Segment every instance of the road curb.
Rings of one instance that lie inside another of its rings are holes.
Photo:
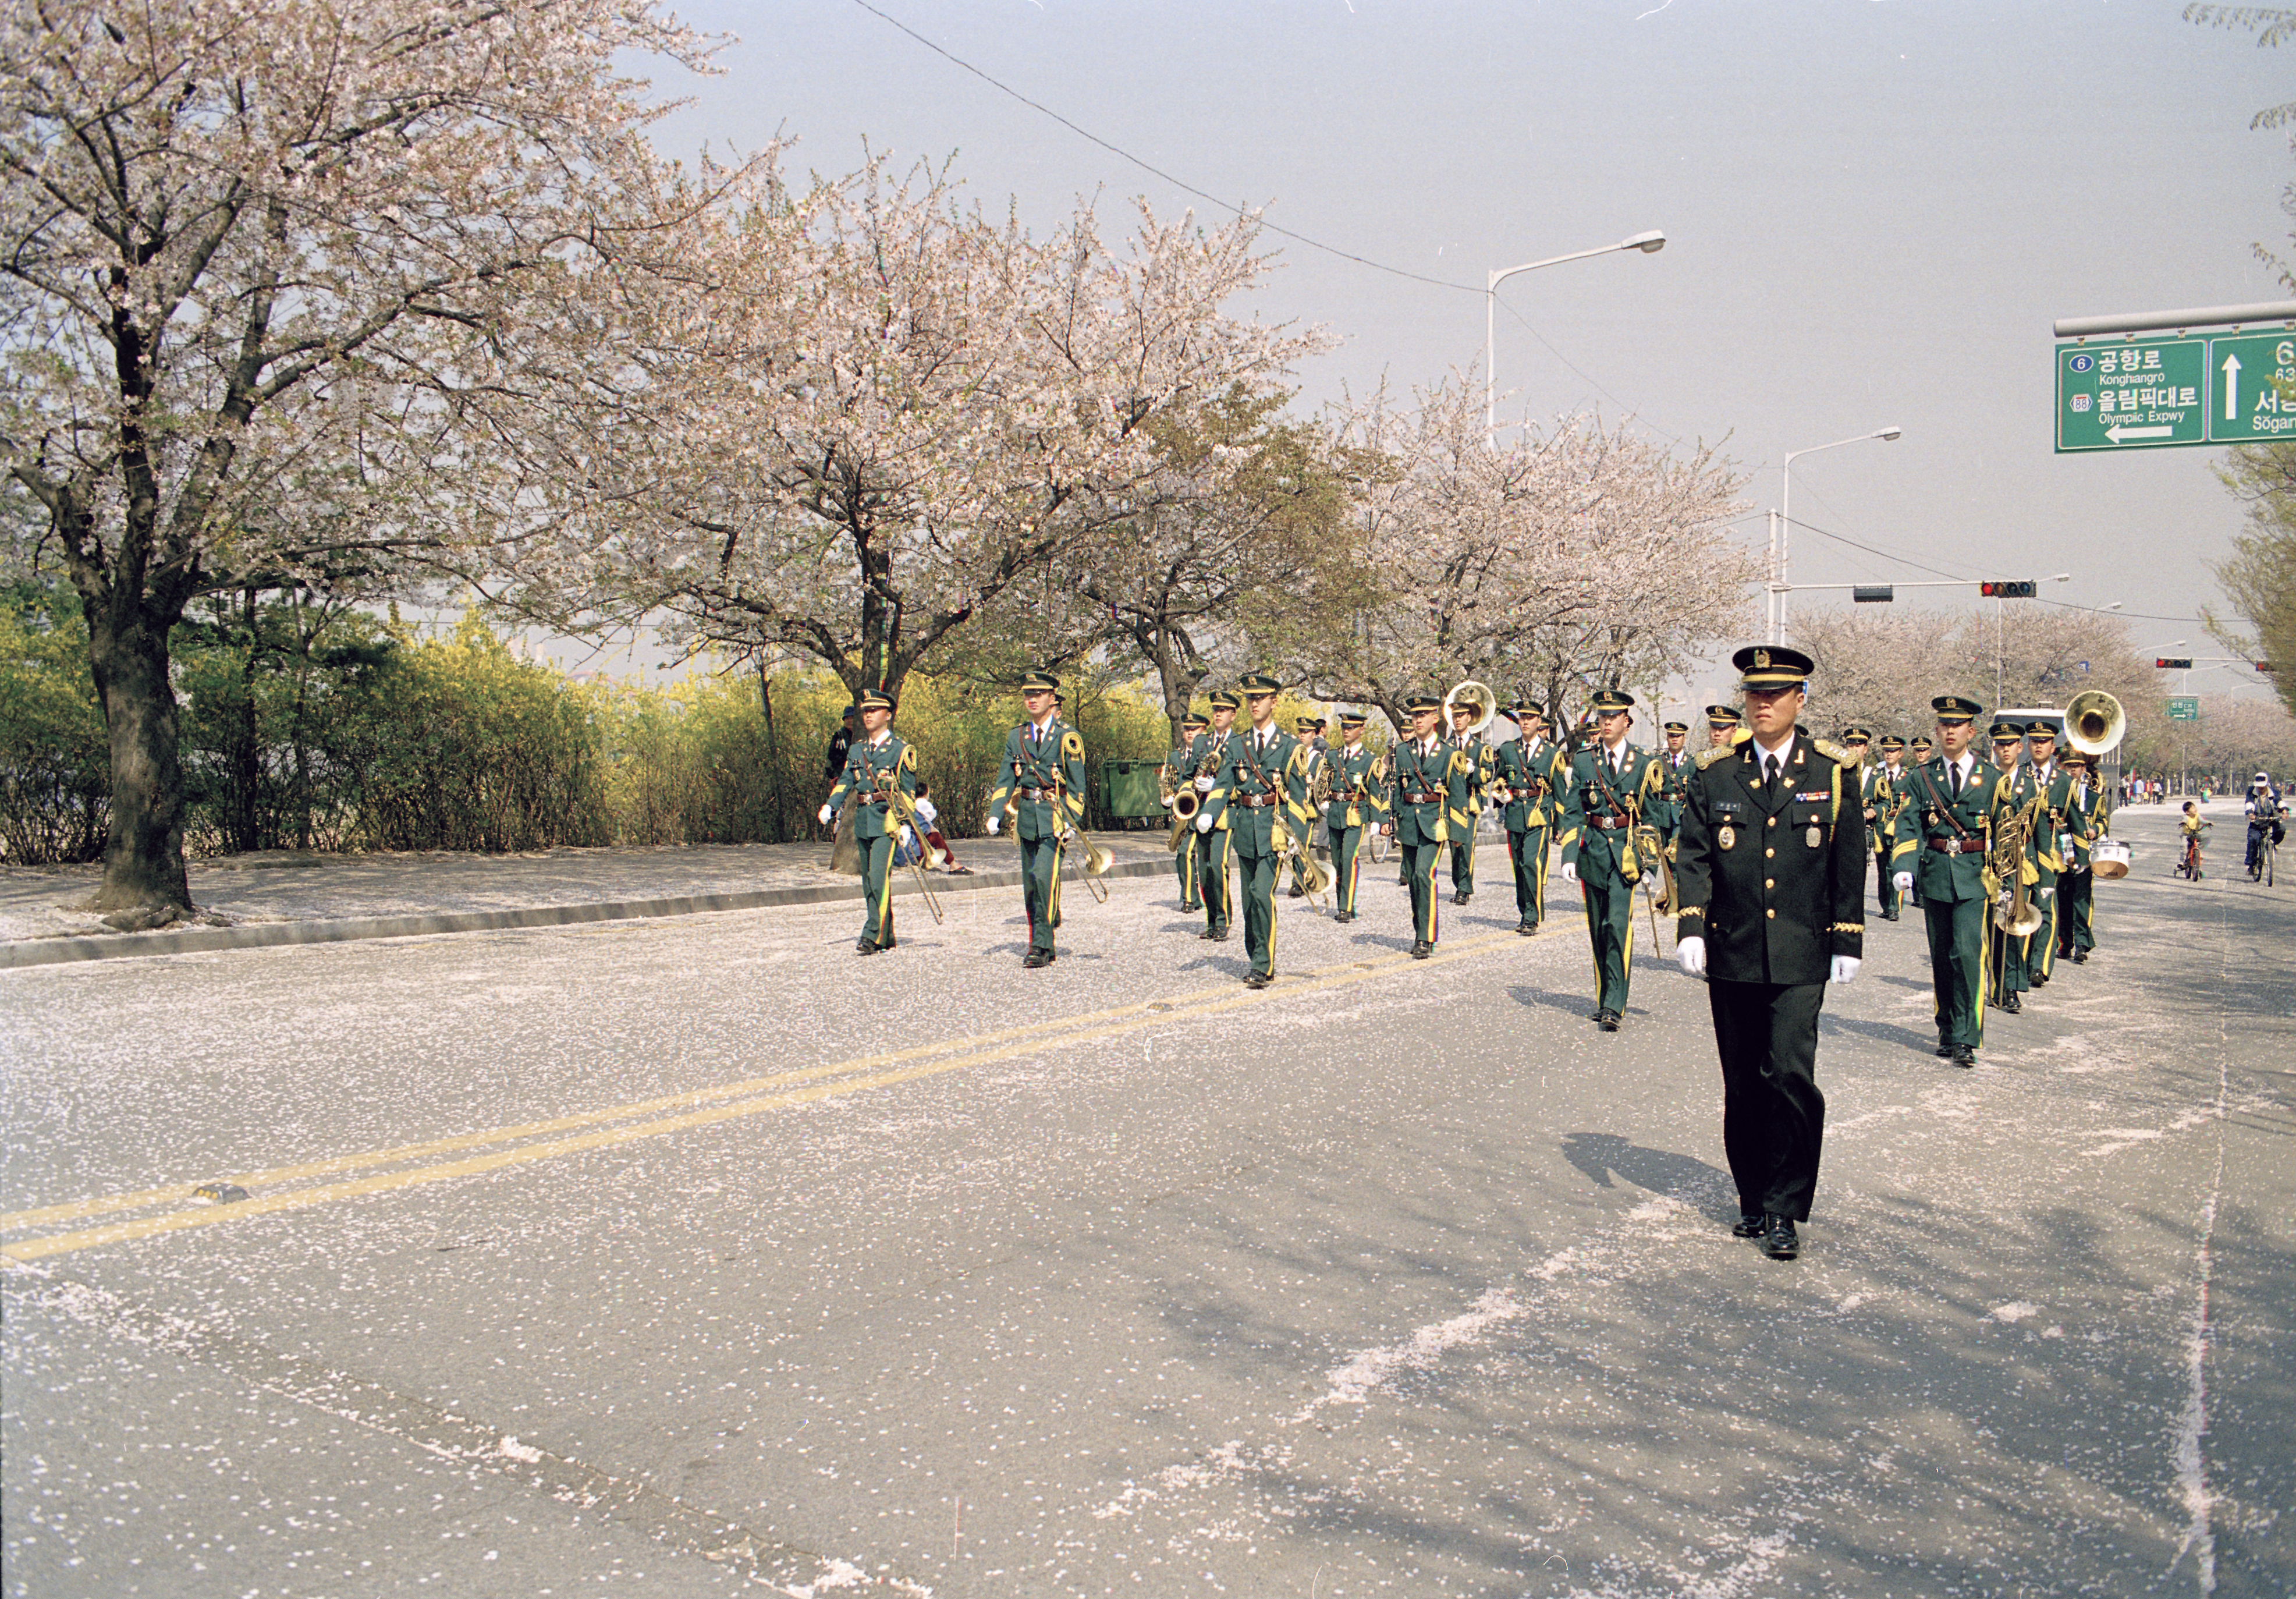
[[[650,919],[860,899],[864,890],[857,881],[719,894],[536,906],[510,909],[315,921],[260,922],[231,927],[200,927],[100,937],[78,936],[26,939],[0,945],[0,971],[98,960],[491,931],[553,927],[605,921]],[[937,895],[1019,886],[1021,872],[1009,870],[935,880]],[[1134,861],[1111,865],[1107,878],[1152,876],[1171,871],[1168,862]],[[914,877],[904,872],[894,880],[896,895],[914,898],[918,891]]]

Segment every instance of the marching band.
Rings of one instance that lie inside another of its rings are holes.
[[[1738,706],[1705,706],[1708,749],[1693,755],[1686,722],[1665,721],[1660,751],[1629,743],[1636,698],[1615,686],[1593,693],[1589,722],[1566,746],[1548,738],[1547,707],[1526,695],[1505,706],[1480,682],[1402,700],[1406,732],[1384,752],[1365,744],[1366,713],[1340,710],[1338,747],[1325,744],[1322,719],[1301,717],[1289,732],[1276,724],[1277,679],[1252,674],[1187,714],[1158,773],[1181,909],[1204,912],[1202,939],[1226,941],[1240,900],[1251,987],[1275,980],[1276,887],[1289,868],[1292,898],[1312,898],[1341,923],[1358,918],[1364,862],[1380,839],[1398,847],[1414,958],[1430,956],[1440,935],[1439,865],[1447,851],[1455,905],[1472,898],[1477,820],[1488,808],[1501,820],[1521,935],[1536,936],[1545,922],[1549,860],[1578,889],[1593,959],[1594,1021],[1605,1033],[1620,1029],[1632,985],[1636,889],[1644,890],[1653,914],[1694,919],[1709,912],[1683,903],[1676,875],[1701,794],[1715,808],[1699,847],[1726,858],[1754,816],[1734,815],[1703,775],[1759,740],[1759,728]],[[1973,1066],[1989,1008],[2015,1013],[2064,960],[2082,964],[2096,945],[2094,880],[2126,873],[2126,852],[2110,840],[2110,794],[2097,764],[2122,738],[2126,717],[2110,694],[2079,695],[2058,721],[1993,722],[1988,761],[1972,747],[1980,705],[1952,693],[1933,700],[1937,742],[1852,726],[1796,749],[1792,807],[1760,816],[1766,832],[1786,815],[1797,832],[1758,845],[1767,861],[1849,837],[1861,863],[1871,857],[1880,918],[1898,922],[1907,901],[1922,910],[1931,969],[1939,1057]],[[987,818],[992,835],[1010,821],[1021,854],[1030,970],[1056,960],[1062,875],[1081,875],[1098,898],[1109,857],[1085,837],[1086,765],[1081,733],[1061,718],[1059,677],[1039,670],[1020,685],[1027,718],[1009,733]],[[914,815],[916,753],[891,731],[892,704],[869,693],[821,819],[849,818],[840,849],[865,885],[860,954],[895,948],[891,875]],[[1751,647],[1737,656],[1750,707],[1783,681],[1800,691],[1812,663],[1791,649]],[[1813,756],[1849,808],[1847,824],[1818,812]],[[1829,936],[1840,941],[1862,920],[1839,917]],[[1513,737],[1494,735],[1502,716],[1514,723]]]

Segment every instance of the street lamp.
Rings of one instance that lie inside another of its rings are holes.
[[[1770,586],[1770,642],[1781,645],[1785,643],[1787,597],[1784,590],[1790,524],[1790,502],[1791,464],[1795,456],[1870,440],[1893,441],[1902,436],[1902,429],[1893,424],[1869,433],[1786,453],[1782,469],[1782,503],[1771,544],[1773,576]]]
[[[1539,268],[1619,251],[1635,250],[1654,255],[1665,246],[1666,237],[1662,231],[1653,230],[1633,235],[1619,242],[1540,260],[1488,273],[1487,285],[1487,331],[1486,355],[1487,435],[1496,430],[1495,403],[1496,288],[1508,277]]]

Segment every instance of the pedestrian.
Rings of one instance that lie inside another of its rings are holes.
[[[917,791],[915,752],[890,731],[894,704],[882,691],[865,691],[856,705],[862,736],[849,742],[838,781],[817,815],[822,824],[829,825],[849,797],[855,805],[852,837],[860,855],[865,888],[865,918],[856,953],[866,955],[896,947],[890,895],[891,873],[898,844],[898,829],[888,823],[894,789],[914,796]]]
[[[1753,646],[1736,652],[1752,737],[1738,750],[1712,749],[1699,756],[1685,791],[1677,863],[1677,959],[1685,973],[1705,977],[1724,1084],[1723,1136],[1741,1211],[1733,1234],[1759,1240],[1767,1257],[1785,1261],[1799,1254],[1798,1224],[1808,1219],[1818,1177],[1825,1100],[1814,1078],[1819,1020],[1828,983],[1853,981],[1862,962],[1864,878],[1867,840],[1859,766],[1842,746],[1808,738],[1796,727],[1814,663],[1807,654],[1782,646]]]
[[[1396,838],[1412,906],[1413,959],[1429,959],[1439,935],[1438,898],[1433,876],[1438,858],[1458,818],[1465,816],[1476,772],[1472,760],[1443,734],[1441,700],[1424,693],[1406,698],[1403,709],[1411,724],[1411,737],[1398,742],[1392,752],[1394,790],[1390,817],[1382,829]]]
[[[1250,963],[1247,986],[1261,989],[1274,981],[1276,934],[1275,886],[1288,839],[1300,836],[1312,813],[1307,808],[1308,752],[1297,738],[1276,725],[1274,713],[1281,683],[1270,676],[1248,675],[1239,679],[1250,726],[1230,736],[1211,795],[1194,824],[1199,833],[1207,836],[1224,816],[1227,819]]]
[[[1572,757],[1567,768],[1561,844],[1562,877],[1580,887],[1596,976],[1596,1010],[1589,1016],[1603,1032],[1618,1032],[1628,999],[1631,979],[1634,888],[1644,870],[1657,870],[1660,863],[1638,858],[1634,831],[1656,806],[1665,772],[1652,753],[1627,744],[1635,697],[1614,685],[1595,693],[1595,738]]]
[[[825,762],[824,777],[832,782],[844,772],[847,754],[858,731],[859,705],[856,703],[848,705],[844,711],[840,727],[832,732],[828,744]]]
[[[1055,933],[1061,920],[1060,874],[1062,837],[1083,822],[1086,806],[1085,751],[1080,734],[1058,716],[1059,677],[1042,668],[1024,676],[1021,687],[1026,719],[1008,734],[999,780],[988,802],[987,832],[995,836],[1009,810],[1021,851],[1025,906],[1029,926],[1029,943],[1021,963],[1026,969],[1047,968],[1056,958]]]
[[[1908,800],[1900,810],[1891,862],[1900,892],[1918,887],[1931,964],[1938,1056],[1971,1069],[1982,1039],[1986,1001],[1986,944],[1995,892],[1988,880],[1988,852],[1995,827],[2010,814],[2007,775],[1977,758],[1971,746],[1979,704],[1950,693],[1932,700],[1939,754],[1911,773]]]

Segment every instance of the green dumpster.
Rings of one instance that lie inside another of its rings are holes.
[[[1102,767],[1103,808],[1112,827],[1144,827],[1160,824],[1166,817],[1157,778],[1159,762],[1136,759],[1109,759]]]

